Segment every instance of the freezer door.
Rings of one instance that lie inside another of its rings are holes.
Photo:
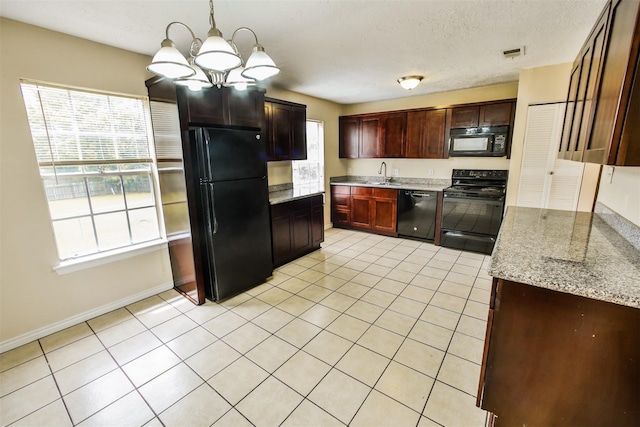
[[[258,178],[235,181],[227,181],[205,184],[210,188],[211,212],[211,232],[210,238],[212,257],[209,261],[212,265],[211,271],[213,275],[211,286],[207,291],[207,298],[218,300],[227,298],[263,282],[273,271],[271,237],[268,194],[266,178]]]
[[[266,176],[266,141],[262,140],[260,132],[241,130],[206,128],[199,129],[201,141],[204,145],[203,150],[205,157],[203,166],[207,168],[204,179],[214,182],[255,178],[261,178]]]

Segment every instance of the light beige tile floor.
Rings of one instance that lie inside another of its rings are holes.
[[[143,426],[342,426],[482,426],[487,414],[475,406],[491,280],[486,271],[489,260],[487,256],[441,248],[431,244],[343,230],[327,230],[322,249],[278,269],[269,281],[227,301],[196,307],[171,290],[91,320],[0,355],[0,426],[64,426],[68,425]]]

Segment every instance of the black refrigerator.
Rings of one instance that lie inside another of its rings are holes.
[[[199,128],[188,131],[193,155],[194,175],[200,191],[196,192],[197,228],[198,237],[193,239],[200,245],[201,265],[206,297],[211,300],[223,300],[263,282],[273,273],[272,251],[265,145],[258,131],[209,128]]]

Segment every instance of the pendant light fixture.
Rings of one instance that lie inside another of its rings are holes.
[[[406,76],[402,77],[397,80],[403,89],[410,90],[411,90],[418,86],[421,81],[422,81],[423,77],[424,76],[416,75],[409,75],[411,76]]]
[[[147,69],[151,73],[171,79],[175,79],[174,84],[183,85],[195,90],[216,85],[217,87],[228,86],[243,90],[248,86],[256,84],[256,80],[263,80],[276,75],[281,71],[266,53],[264,47],[259,44],[257,36],[254,31],[246,27],[240,27],[233,34],[231,40],[227,41],[216,26],[214,15],[213,1],[209,0],[210,13],[209,20],[211,27],[204,42],[195,36],[193,32],[186,24],[175,21],[167,25],[166,36],[161,45],[161,49],[156,53]],[[169,29],[174,25],[179,25],[184,27],[190,32],[192,39],[189,51],[189,61],[177,49],[174,42],[169,38]],[[253,36],[255,40],[252,53],[249,57],[245,66],[235,42],[236,34],[242,30],[249,31]]]

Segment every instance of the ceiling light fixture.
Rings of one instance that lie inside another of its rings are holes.
[[[402,77],[397,80],[403,89],[410,90],[414,89],[420,83],[423,78],[423,76],[416,75],[412,75],[410,76],[406,76]]]
[[[267,54],[263,46],[259,44],[257,36],[254,31],[246,27],[241,27],[235,30],[230,40],[225,40],[216,26],[214,15],[213,1],[209,0],[210,13],[209,20],[211,27],[204,42],[195,36],[193,32],[186,24],[176,21],[169,23],[166,28],[166,36],[161,44],[161,48],[154,56],[147,69],[151,73],[171,79],[178,85],[183,85],[195,90],[216,85],[217,87],[226,86],[234,87],[239,90],[244,90],[247,86],[255,85],[257,80],[263,80],[277,75],[281,71]],[[174,25],[179,25],[184,27],[190,32],[192,40],[190,46],[188,60],[183,56],[169,37],[169,30]],[[248,31],[253,35],[255,42],[252,52],[245,64],[238,50],[235,39],[239,31]]]

